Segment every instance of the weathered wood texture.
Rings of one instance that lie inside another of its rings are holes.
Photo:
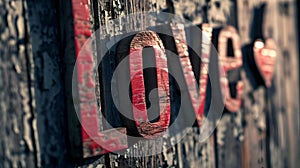
[[[0,1],[0,119],[1,123],[0,132],[0,167],[139,167],[220,167],[231,164],[236,158],[232,158],[231,153],[240,154],[242,144],[243,167],[261,167],[267,165],[265,136],[266,92],[265,87],[258,87],[253,83],[251,75],[245,66],[241,76],[244,82],[244,101],[241,112],[236,115],[224,114],[214,137],[204,144],[199,142],[199,131],[198,127],[188,128],[169,140],[159,139],[154,142],[139,142],[133,145],[131,149],[125,151],[125,155],[109,154],[94,158],[82,160],[70,158],[70,153],[79,154],[77,149],[82,149],[80,139],[81,126],[74,111],[72,99],[72,74],[75,63],[75,55],[72,5],[71,1],[41,1],[29,0],[7,1]],[[126,26],[118,27],[110,24],[110,20],[114,19],[129,13],[146,10],[171,12],[190,20],[196,24],[207,22],[217,27],[230,24],[238,28],[243,48],[255,40],[252,35],[255,24],[253,20],[253,15],[262,2],[266,2],[267,6],[265,24],[263,29],[264,37],[272,37],[278,45],[278,56],[272,86],[270,90],[271,111],[277,121],[277,127],[271,136],[277,140],[270,144],[272,167],[297,167],[299,163],[299,59],[297,36],[295,21],[296,15],[295,5],[297,1],[287,0],[238,0],[234,1],[226,0],[222,1],[218,0],[203,1],[195,0],[188,1],[155,0],[143,1],[133,0],[129,1],[125,0],[92,0],[91,5],[91,22],[95,30],[104,26],[101,36],[111,37],[122,32],[124,28],[132,29],[137,31],[143,29],[134,23],[126,23]],[[104,117],[115,127],[121,126],[121,118],[111,100],[110,90],[110,81],[99,78],[97,83],[102,86],[101,95],[106,101],[102,101]],[[99,76],[111,76],[116,63],[115,54],[120,55],[118,48],[114,45],[106,55]],[[128,157],[142,155],[142,149],[148,149],[161,146],[166,143],[172,147],[163,153],[144,157]],[[180,143],[175,143],[180,134],[186,134]],[[176,107],[177,102],[171,97],[171,107]],[[171,87],[170,92],[177,96],[176,88]],[[241,126],[245,126],[245,135],[241,134]],[[107,46],[118,41],[107,41]],[[156,21],[149,21],[144,26],[150,25]],[[245,119],[241,124],[241,116]],[[233,164],[241,164],[239,160]],[[243,138],[244,142],[240,143]]]
[[[234,25],[236,24],[230,13],[234,13],[234,3],[230,1],[221,4],[223,8],[218,8],[220,2],[213,2],[209,3],[194,1],[187,2],[181,1],[131,1],[112,1],[109,3],[106,1],[92,1],[92,4],[94,12],[94,18],[92,18],[96,31],[99,27],[101,36],[107,38],[107,47],[111,46],[111,43],[116,43],[118,39],[117,37],[114,42],[113,40],[108,38],[126,31],[126,29],[138,31],[143,29],[143,26],[151,26],[151,22],[155,24],[155,20],[153,21],[142,22],[142,25],[129,22],[120,27],[111,24],[109,20],[113,19],[120,18],[121,16],[135,12],[152,11],[161,11],[172,12],[181,16],[191,16],[189,17],[184,17],[197,24],[208,18],[215,23],[215,26],[225,25],[230,23]],[[110,166],[115,167],[139,167],[143,166],[154,167],[195,167],[199,166],[204,167],[216,167],[215,163],[214,142],[213,136],[208,140],[212,142],[200,143],[199,138],[199,132],[198,128],[188,128],[184,131],[187,133],[183,140],[164,153],[138,158],[127,156],[138,156],[143,153],[142,149],[153,149],[154,146],[161,147],[161,143],[170,144],[175,142],[180,135],[175,136],[170,142],[163,139],[159,140],[155,144],[146,142],[138,142],[130,149],[125,152],[125,156],[109,154],[107,159],[100,161],[103,165],[109,163]],[[114,57],[116,57],[116,53],[122,53],[126,48],[126,43],[124,43],[116,51],[116,47],[108,48],[101,48],[99,52],[109,49],[111,50],[106,55],[106,60],[103,60],[101,71],[102,81],[104,76],[103,93],[110,93],[110,87],[111,85],[109,77],[105,79],[105,77],[110,76],[115,66]],[[108,116],[112,116],[111,112],[115,111],[114,106],[111,102],[110,94],[103,94],[103,99],[108,100],[103,104],[105,107],[104,113]],[[171,101],[171,106],[178,106],[176,103]],[[117,119],[111,119],[112,123],[117,123]],[[218,19],[214,18],[216,13],[218,13]],[[187,10],[188,6],[193,7]],[[214,10],[209,13],[209,9]],[[181,6],[186,6],[185,9]],[[191,33],[189,39],[192,35]]]
[[[242,138],[241,136],[242,128],[241,123],[242,115],[241,106],[242,102],[243,84],[241,80],[241,76],[240,72],[242,64],[242,57],[240,40],[236,30],[233,26],[226,26],[220,29],[216,29],[213,40],[214,45],[218,50],[218,60],[221,64],[223,69],[219,69],[220,73],[224,71],[225,75],[221,76],[219,81],[220,85],[223,89],[225,96],[225,107],[223,115],[219,123],[215,133],[217,165],[220,167],[241,167],[242,162],[241,153],[241,142]],[[235,151],[229,155],[227,153],[230,151]],[[231,41],[227,40],[231,38]]]
[[[296,1],[284,0],[257,0],[253,1],[238,1],[238,25],[242,42],[244,46],[254,41],[256,32],[259,28],[260,20],[262,16],[258,14],[262,3],[266,3],[266,8],[262,28],[263,38],[272,37],[278,45],[277,52],[278,53],[273,81],[270,95],[271,107],[268,112],[276,118],[277,122],[277,127],[270,137],[274,138],[278,140],[276,144],[270,144],[271,162],[271,167],[297,167],[299,160],[295,157],[299,156],[299,143],[297,140],[299,130],[297,118],[299,118],[299,81],[298,77],[299,70],[298,66],[299,60],[299,54],[297,50],[298,44],[295,34],[297,34],[295,22],[296,14]],[[262,149],[263,147],[257,146],[264,133],[263,133],[266,126],[264,122],[266,103],[264,99],[266,94],[266,89],[263,87],[256,88],[255,84],[253,84],[253,78],[248,72],[247,77],[248,81],[245,81],[245,99],[244,104],[246,124],[244,150],[245,161],[243,167],[255,167],[259,165],[258,161],[262,161],[265,165],[268,160],[260,160]],[[256,19],[252,19],[254,14],[256,14]]]
[[[254,6],[258,7],[261,2],[249,1],[237,1],[237,3],[233,3],[232,1],[211,1],[206,4],[192,1],[186,2],[181,1],[171,2],[165,2],[160,1],[159,5],[155,8],[151,8],[151,10],[158,11],[162,9],[185,17],[196,23],[200,23],[204,20],[207,20],[215,26],[215,27],[228,24],[236,26],[240,32],[243,46],[250,42],[251,36],[251,32],[250,28],[253,23],[250,19],[251,19],[254,12]],[[247,140],[243,148],[248,148],[253,154],[248,155],[244,153],[245,161],[244,166],[253,166],[262,164],[262,165],[266,164],[266,160],[265,147],[261,147],[261,144],[266,146],[265,142],[261,142],[259,137],[260,137],[259,129],[264,129],[265,120],[263,111],[267,103],[264,101],[265,89],[263,88],[254,90],[252,84],[246,81],[248,77],[244,74],[243,78],[245,82],[245,108],[241,111],[245,114],[247,126],[246,137]],[[227,128],[224,126],[218,132],[218,145],[223,147],[224,152],[228,151],[237,147],[223,146],[224,142],[231,142],[230,137],[234,136],[238,146],[237,153],[241,153],[241,144],[239,144],[239,138],[243,139],[243,135],[239,135],[241,130],[236,130],[241,128],[241,116],[240,113],[237,117],[231,116],[234,118],[229,120],[226,116],[220,121],[220,125],[232,125]],[[297,101],[298,99],[298,94],[294,95],[296,99],[292,99],[286,94],[291,92],[290,91],[278,89],[282,87],[284,74],[283,76],[279,67],[277,68],[274,81],[278,81],[274,84],[274,88],[278,88],[276,93],[278,96],[272,96],[272,99],[278,99],[277,101],[273,100],[273,109],[278,110],[292,107],[297,110],[299,109]],[[120,15],[111,15],[111,8],[99,5],[105,15],[100,15],[99,19],[100,19],[103,26],[107,26],[108,30],[113,29],[114,33],[110,34],[118,33],[119,27],[113,28],[107,23],[109,19],[115,18],[121,15],[136,11],[141,11],[141,8],[134,6],[132,9],[131,2],[124,2],[124,6],[126,10],[122,11],[121,7],[117,13]],[[294,151],[293,157],[289,157],[291,162],[287,161],[287,158],[284,159],[285,156],[279,156],[278,150],[292,150],[283,146],[282,147],[272,148],[273,152],[272,157],[273,162],[277,161],[278,164],[295,163],[295,158],[296,151]],[[290,2],[286,3],[280,2],[268,2],[268,4],[277,10],[280,9],[280,11],[272,12],[282,15],[279,13],[288,13],[290,20],[294,18],[292,13],[286,11],[295,11],[289,6]],[[284,116],[278,116],[279,120],[281,120],[278,124],[282,130],[289,128],[289,135],[291,135],[293,131],[292,127],[296,127],[297,121],[290,122],[284,124]],[[190,154],[190,158],[185,157],[189,154],[180,157],[180,153],[177,153],[174,158],[167,158],[169,159],[167,163],[174,163],[174,159],[176,158],[180,159],[179,166],[186,166],[185,158],[192,159],[187,163],[195,164],[195,161]],[[290,86],[298,86],[297,71],[288,71],[289,73],[293,73],[291,80]],[[297,147],[293,137],[291,136],[284,135],[286,132],[278,130],[281,134],[277,135],[284,139],[284,137],[290,137],[283,140],[286,142],[292,142]],[[175,149],[178,151],[187,150],[187,148],[182,148],[181,144],[190,143],[186,141],[182,141],[182,143],[178,144]],[[297,118],[299,114],[293,113],[291,109],[285,117],[292,119],[291,116]],[[296,64],[297,62],[296,51],[294,51],[294,56],[288,60],[295,59],[293,62],[286,62],[285,66],[290,64],[288,63]],[[295,26],[290,29],[282,29],[286,32],[295,33]],[[283,105],[285,101],[281,98],[288,96],[284,99],[289,99],[290,106]],[[267,31],[273,33],[272,29],[281,30],[274,25]],[[117,159],[115,162],[112,158],[111,163],[119,165]],[[201,19],[196,18],[202,9]],[[197,146],[196,141],[191,141],[192,146]],[[136,158],[130,158],[131,162],[135,162]],[[146,165],[144,164],[151,159],[144,160],[142,165]],[[258,107],[253,109],[253,102]],[[250,115],[255,115],[254,118],[249,119]],[[265,22],[270,23],[274,18]],[[282,35],[283,39],[289,37]],[[281,41],[283,40],[277,37],[277,40]],[[140,149],[139,144],[135,148]],[[280,20],[287,20],[287,17]],[[271,112],[274,113],[280,115],[278,112]],[[222,155],[223,151],[218,151]],[[221,160],[229,159],[225,157]],[[292,44],[297,45],[296,41]],[[287,73],[286,67],[284,72]],[[136,162],[140,163],[141,159]],[[284,26],[288,24],[280,24]],[[223,135],[219,133],[223,131]],[[249,141],[253,141],[249,145]],[[272,165],[276,165],[276,163],[272,163]],[[277,62],[282,63],[282,60]],[[187,134],[187,139],[190,137]],[[234,132],[231,131],[233,127]],[[206,13],[202,12],[206,10]],[[252,133],[249,132],[251,129]],[[270,14],[270,9],[268,13]],[[131,28],[135,26],[134,24]],[[279,66],[284,66],[283,64]],[[222,141],[221,139],[225,137]]]
[[[35,92],[36,108],[35,112],[37,116],[37,124],[40,152],[36,154],[40,161],[37,166],[48,167],[61,167],[67,165],[65,161],[66,159],[66,142],[65,112],[64,89],[64,85],[62,72],[62,55],[60,43],[59,30],[60,24],[58,18],[58,3],[54,1],[43,1],[27,0],[28,8],[27,12],[30,29],[30,38],[32,42],[32,53],[35,67],[34,74],[35,79],[34,82]]]
[[[91,10],[86,7],[90,5],[89,1],[84,1],[73,0],[72,4],[74,23],[74,38],[76,50],[76,76],[73,80],[73,88],[78,91],[78,100],[74,99],[74,104],[78,110],[77,112],[80,119],[81,127],[82,145],[83,143],[82,151],[78,151],[83,154],[84,158],[98,155],[102,155],[108,153],[128,148],[127,143],[126,128],[109,129],[104,131],[99,131],[99,122],[98,117],[101,110],[101,105],[98,106],[96,93],[95,91],[97,86],[96,81],[97,68],[93,68],[96,63],[92,49],[93,43],[89,39],[92,35],[92,26],[90,22],[90,14]],[[73,98],[77,97],[73,93]],[[69,128],[70,131],[75,128]]]
[[[0,167],[36,167],[39,159],[37,156],[39,150],[38,146],[36,113],[34,89],[33,62],[31,51],[31,43],[28,35],[27,18],[26,12],[28,7],[24,1],[0,1],[0,77],[0,119],[1,123],[0,132]]]

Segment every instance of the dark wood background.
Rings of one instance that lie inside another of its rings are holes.
[[[262,166],[259,162],[261,149],[260,142],[264,135],[260,131],[264,126],[264,109],[266,105],[264,98],[266,90],[262,87],[255,87],[251,82],[251,74],[245,66],[242,75],[245,85],[244,104],[238,116],[224,115],[216,132],[206,143],[200,144],[197,140],[199,129],[195,127],[186,129],[187,134],[181,142],[175,145],[168,152],[146,157],[132,158],[115,154],[111,154],[89,159],[73,159],[70,154],[76,152],[74,145],[79,147],[80,132],[70,128],[76,128],[80,129],[80,125],[74,120],[71,97],[71,75],[75,62],[74,34],[73,25],[72,4],[70,0],[65,1],[27,0],[0,0],[0,119],[1,123],[0,132],[0,167],[148,167],[241,167],[253,167]],[[109,20],[117,18],[125,14],[146,10],[137,5],[145,3],[147,11],[163,11],[173,13],[185,18],[196,24],[202,23],[204,18],[215,27],[223,26],[229,24],[235,26],[240,34],[243,48],[253,41],[253,34],[256,22],[253,18],[263,3],[267,4],[263,29],[264,37],[271,37],[276,41],[278,48],[278,57],[273,87],[271,89],[271,104],[272,112],[277,120],[276,124],[278,132],[276,138],[279,143],[271,144],[271,167],[297,167],[299,163],[300,150],[299,141],[299,51],[297,19],[297,1],[289,0],[194,0],[187,1],[181,0],[150,0],[146,1],[132,0],[115,0],[111,1],[103,0],[91,0],[91,22],[95,29],[105,25],[107,30],[114,28],[111,33],[101,32],[105,35],[112,36],[118,33],[121,28],[108,26]],[[136,143],[134,149],[126,151],[130,155],[136,154],[144,146],[154,146],[158,144]],[[239,124],[243,126],[242,135],[236,136],[223,136],[234,134],[231,128],[236,128]],[[119,2],[123,7],[118,7]],[[264,164],[269,160],[263,160]]]

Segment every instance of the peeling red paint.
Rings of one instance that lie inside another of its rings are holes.
[[[200,71],[199,88],[197,86],[194,73],[192,69],[192,66],[190,61],[184,28],[184,25],[180,24],[172,24],[171,26],[173,34],[175,40],[175,44],[178,52],[181,65],[187,85],[190,97],[194,110],[198,124],[201,127],[204,115],[204,110],[206,94],[206,86],[208,78],[208,68],[210,56],[210,44],[212,29],[209,24],[203,24],[202,36],[206,36],[202,40],[202,63]]]
[[[97,101],[95,94],[95,89],[96,85],[93,64],[93,54],[91,48],[91,44],[86,43],[88,39],[92,34],[92,26],[89,20],[90,16],[89,0],[73,0],[74,33],[75,37],[75,41],[77,64],[76,63],[77,69],[79,99],[80,115],[82,127],[81,126],[82,132],[83,154],[84,157],[89,157],[104,154],[109,152],[116,151],[127,148],[127,143],[126,128],[121,128],[111,129],[99,132],[98,124]]]
[[[167,129],[169,125],[170,121],[170,98],[168,71],[167,62],[167,58],[165,54],[165,50],[161,41],[156,33],[151,31],[141,32],[136,35],[131,42],[130,49],[130,55],[129,59],[130,65],[130,72],[132,88],[132,92],[133,114],[136,125],[140,134],[145,138],[154,138],[163,134]],[[144,47],[152,47],[154,51],[156,63],[157,83],[160,108],[160,116],[159,121],[152,123],[149,121],[147,111],[145,93],[145,89],[143,71],[143,63],[142,52]]]

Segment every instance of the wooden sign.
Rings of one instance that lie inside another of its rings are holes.
[[[167,58],[165,54],[165,50],[162,42],[159,37],[155,32],[151,31],[144,31],[137,34],[132,40],[130,44],[130,56],[129,60],[132,91],[132,95],[133,113],[134,119],[139,132],[144,138],[154,138],[162,135],[167,129],[169,125],[170,121],[170,98],[169,83],[167,63]],[[159,102],[160,112],[160,116],[158,121],[153,123],[150,122],[148,117],[146,104],[144,79],[143,72],[143,62],[142,53],[144,47],[152,47],[154,51],[155,58],[156,64],[156,71],[158,91]]]
[[[89,20],[89,0],[73,0],[73,9],[74,25],[75,39],[76,55],[77,59],[76,63],[77,69],[78,88],[79,98],[78,106],[82,132],[83,157],[89,157],[106,153],[116,151],[127,148],[127,143],[126,128],[116,128],[103,131],[99,131],[99,124],[98,113],[97,101],[95,93],[95,86],[96,88],[95,79],[94,62],[92,50],[92,44],[87,42],[92,33],[91,27],[92,28],[91,24]]]
[[[275,63],[277,54],[276,51],[276,46],[273,40],[271,39],[267,39],[264,44],[264,42],[261,40],[259,39],[255,41],[253,51],[254,49],[254,58],[258,69],[265,82],[265,85],[268,87],[272,86],[271,85],[272,80],[274,71]]]
[[[239,36],[235,28],[231,26],[226,26],[226,27],[222,29],[219,35],[218,40],[218,44],[219,60],[222,66],[223,67],[227,77],[229,72],[242,67],[242,55]],[[237,82],[236,87],[237,92],[236,96],[234,96],[230,93],[229,82],[227,78],[223,77],[221,77],[221,85],[223,89],[224,91],[225,89],[225,98],[226,96],[225,105],[226,109],[231,112],[237,112],[240,108],[242,101],[243,83],[240,81]],[[227,52],[228,44],[228,40],[231,39],[232,43],[233,50],[234,56],[228,56]]]
[[[166,53],[164,46],[157,33],[150,31],[143,31],[136,34],[130,42],[129,61],[129,71],[131,86],[132,109],[135,126],[139,135],[147,139],[152,139],[160,136],[166,132],[170,123],[170,99],[169,78]],[[98,112],[102,107],[98,107],[95,92],[96,87],[93,54],[91,50],[92,46],[86,46],[87,39],[92,35],[92,27],[89,18],[89,2],[86,0],[73,0],[74,25],[78,75],[78,85],[80,118],[82,126],[83,157],[99,155],[127,148],[127,129],[123,127],[106,130],[100,132],[98,127],[99,123]],[[182,70],[190,98],[194,111],[198,125],[201,126],[203,121],[206,98],[206,88],[208,80],[211,47],[212,27],[208,24],[202,24],[201,59],[199,82],[198,88],[191,61],[189,57],[189,51],[186,39],[184,25],[171,23],[171,27]],[[218,39],[218,44],[219,60],[222,65],[227,76],[233,71],[242,67],[242,55],[239,36],[235,28],[231,26],[227,26],[220,31]],[[154,52],[158,93],[159,103],[159,116],[158,121],[150,121],[147,111],[146,95],[145,78],[143,70],[143,49],[150,46]],[[243,86],[242,81],[231,81],[227,78],[221,75],[221,86],[225,92],[226,99],[225,104],[227,110],[231,112],[237,112],[241,106]],[[266,60],[271,58],[261,56],[274,56],[272,43],[261,47],[261,43],[257,42],[254,49],[258,66],[268,85],[272,75],[269,65],[265,64]],[[228,46],[229,38],[232,42],[233,50],[233,56],[228,56]],[[236,95],[231,93],[230,89],[233,84]]]

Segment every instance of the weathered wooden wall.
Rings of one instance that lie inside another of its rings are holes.
[[[264,95],[266,91],[265,87],[254,88],[250,81],[246,66],[243,75],[245,84],[244,105],[237,117],[229,114],[224,116],[216,133],[209,141],[203,144],[198,141],[199,128],[195,127],[186,129],[186,135],[180,143],[173,145],[171,141],[159,140],[155,143],[136,143],[133,149],[127,150],[125,155],[107,154],[103,156],[84,160],[72,159],[70,154],[78,151],[70,147],[70,143],[81,148],[79,141],[81,132],[70,132],[69,127],[80,129],[80,125],[76,120],[70,121],[75,116],[71,95],[72,89],[71,76],[75,62],[75,55],[72,6],[71,0],[64,1],[28,0],[0,1],[0,77],[0,118],[1,122],[0,133],[0,167],[133,167],[224,167],[232,162],[229,151],[236,148],[235,154],[242,153],[243,163],[239,159],[235,164],[245,167],[255,167],[267,164],[267,159],[261,160],[261,151],[260,140],[263,135],[260,131],[264,127],[265,105]],[[109,20],[137,11],[143,11],[138,3],[145,4],[147,10],[154,11],[164,11],[177,14],[197,24],[207,21],[215,27],[231,24],[238,29],[244,47],[253,41],[253,15],[264,1],[267,5],[263,30],[264,36],[274,38],[278,47],[278,58],[273,86],[271,90],[272,114],[276,115],[278,129],[278,135],[273,136],[280,141],[271,147],[271,167],[297,167],[299,163],[299,87],[299,57],[296,21],[296,1],[288,0],[223,0],[193,0],[187,1],[183,0],[175,1],[168,0],[130,1],[119,0],[109,1],[105,0],[97,1],[91,1],[91,22],[95,29],[106,26],[106,31],[101,34],[111,36],[118,34],[121,28],[108,26]],[[169,143],[174,146],[167,152],[151,156],[135,158],[129,158],[128,155],[137,155],[142,147],[160,145],[160,143]],[[241,124],[245,125],[244,135],[228,136],[223,139],[224,135],[233,135],[231,128],[237,128]],[[237,147],[225,144],[236,140]],[[109,73],[112,67],[108,66],[102,74]],[[218,154],[215,153],[215,145],[219,146]],[[116,108],[106,103],[106,107]],[[113,109],[106,108],[106,113]],[[107,63],[114,61],[112,57]],[[135,25],[128,24],[131,28]]]

